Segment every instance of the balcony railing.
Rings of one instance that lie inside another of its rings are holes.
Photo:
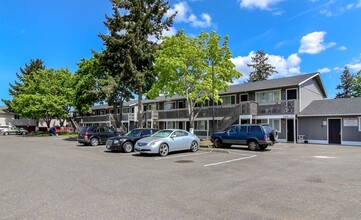
[[[297,114],[299,113],[299,109],[298,100],[281,100],[283,101],[279,101],[270,103],[259,103],[258,106],[258,115],[270,115],[289,114]]]
[[[239,115],[256,115],[257,113],[257,103],[253,102],[246,102],[241,104],[233,105],[215,106],[214,109],[214,117],[223,117],[235,111],[239,111]],[[163,110],[159,110],[158,113],[158,119],[182,118],[188,118],[188,111],[185,107],[184,109]],[[212,108],[210,105],[209,107],[205,107],[201,109],[200,114],[199,112],[198,117],[212,117]]]

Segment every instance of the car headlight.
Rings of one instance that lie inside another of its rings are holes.
[[[158,142],[158,140],[154,140],[152,141],[147,145],[151,146],[156,145]]]
[[[120,140],[115,140],[114,139],[113,144],[119,144],[120,142]]]

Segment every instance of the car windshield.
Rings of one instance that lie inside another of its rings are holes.
[[[127,136],[134,136],[132,137],[136,136],[140,136],[139,135],[141,132],[141,130],[132,130],[126,134],[124,135]]]
[[[152,135],[152,137],[157,137],[164,138],[170,136],[170,134],[174,131],[170,130],[163,130],[159,131]]]

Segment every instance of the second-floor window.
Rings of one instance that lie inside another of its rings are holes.
[[[175,103],[173,102],[167,102],[165,103],[164,104],[164,110],[168,110],[175,109],[174,106],[175,108]]]
[[[223,101],[221,105],[234,105],[235,103],[235,96],[233,95],[231,96],[222,96],[221,98]]]
[[[274,90],[270,91],[258,92],[256,94],[256,101],[262,103],[273,102],[280,101],[281,99],[281,91],[279,90]]]

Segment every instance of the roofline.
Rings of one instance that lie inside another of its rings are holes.
[[[320,72],[316,72],[314,75],[303,81],[298,84],[298,86],[300,86],[310,80],[318,76],[319,78],[319,84],[323,93],[324,93],[324,94],[327,99],[327,93],[323,85],[321,77]]]
[[[331,117],[338,116],[361,116],[361,112],[359,113],[349,113],[345,114],[347,113],[339,114],[322,114],[306,115],[297,115],[297,117],[313,117],[328,116],[333,116]]]

